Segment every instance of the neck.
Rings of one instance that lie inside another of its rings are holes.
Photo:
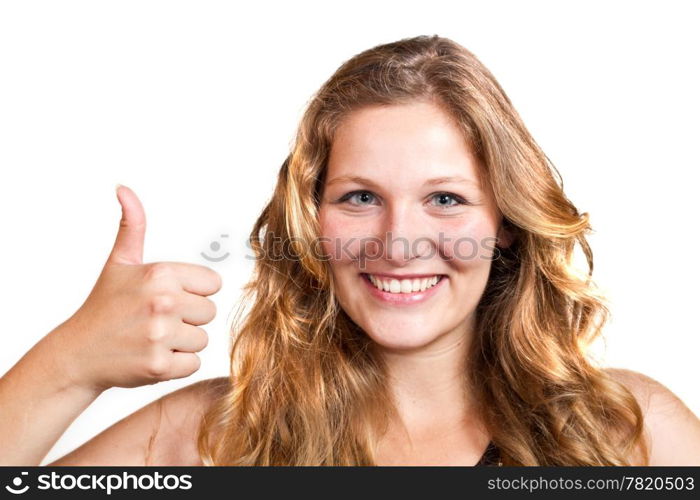
[[[382,348],[381,352],[387,366],[389,387],[394,400],[399,419],[409,433],[433,427],[442,423],[455,425],[459,425],[472,414],[473,406],[467,383],[467,357],[472,331],[466,324],[441,336],[429,345],[414,350],[391,350]]]

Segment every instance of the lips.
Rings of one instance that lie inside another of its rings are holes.
[[[363,273],[370,275],[380,278],[395,279],[402,280],[400,279],[429,278],[435,276],[445,276],[438,273],[421,273],[405,274],[383,273]]]
[[[365,274],[368,280],[379,290],[390,293],[397,294],[401,293],[406,294],[410,293],[421,292],[431,288],[436,285],[442,279],[443,275],[436,274],[432,275],[409,275],[400,278],[385,275],[371,274]]]
[[[386,275],[372,275],[361,272],[360,279],[365,285],[370,296],[379,302],[392,306],[410,306],[419,304],[428,301],[432,296],[437,296],[448,281],[447,275],[418,275],[424,278],[404,278],[400,280],[394,278],[390,278],[388,291],[383,289],[387,280]],[[404,279],[411,282],[411,292],[403,292],[400,287],[398,292],[392,292],[391,289],[396,290],[396,286],[408,286],[408,283],[401,285],[401,283]],[[417,287],[418,291],[413,291],[414,280],[421,280]],[[382,289],[378,288],[371,280],[382,283]],[[437,281],[429,287],[428,284],[429,281]],[[421,289],[425,280],[425,289]],[[396,280],[398,284],[391,281]]]

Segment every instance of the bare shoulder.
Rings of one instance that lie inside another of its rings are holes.
[[[49,465],[54,466],[92,465],[101,466],[121,466],[136,465],[171,466],[202,465],[197,448],[197,435],[203,414],[217,398],[225,394],[229,386],[228,377],[219,377],[199,381],[169,393],[150,403],[112,425],[75,450]]]
[[[229,380],[226,376],[199,381],[164,396],[162,402],[155,430],[149,440],[146,458],[146,465],[163,466],[171,465],[190,466],[198,466],[203,465],[197,449],[197,441],[199,428],[205,411],[220,397],[225,394],[229,387]]]
[[[608,368],[604,371],[628,389],[634,395],[640,406],[645,418],[645,427],[648,435],[650,456],[650,465],[700,465],[700,420],[685,404],[682,400],[667,387],[656,380],[644,374],[631,370],[616,368]]]

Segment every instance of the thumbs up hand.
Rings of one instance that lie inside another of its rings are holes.
[[[177,262],[159,262],[146,264],[142,263],[146,223],[143,207],[134,192],[126,186],[117,186],[117,196],[122,209],[122,216],[114,246],[100,275],[84,304],[65,322],[51,332],[60,351],[59,355],[69,365],[66,370],[73,384],[99,390],[105,390],[111,387],[135,387],[188,376],[200,368],[200,360],[196,353],[205,348],[208,342],[208,335],[200,326],[212,321],[216,313],[215,304],[208,297],[221,289],[221,279],[218,273],[204,266]]]

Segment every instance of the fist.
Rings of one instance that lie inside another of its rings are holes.
[[[200,359],[196,353],[204,349],[208,342],[208,335],[201,326],[213,321],[216,313],[215,303],[207,297],[219,291],[222,285],[220,275],[208,267],[189,263],[169,262],[142,263],[146,224],[145,214],[141,203],[133,191],[125,186],[117,186],[117,197],[122,209],[122,216],[113,248],[92,290],[83,305],[65,322],[52,332],[59,354],[71,365],[67,371],[72,383],[101,390],[113,387],[134,387],[188,376],[200,368]]]

